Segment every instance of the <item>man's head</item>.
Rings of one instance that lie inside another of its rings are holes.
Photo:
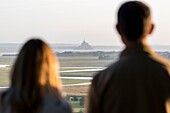
[[[124,38],[129,41],[134,42],[135,42],[139,40],[144,37],[145,37],[152,32],[153,28],[153,24],[151,22],[151,13],[149,7],[144,4],[144,3],[137,1],[130,1],[123,4],[118,11],[118,22],[117,27],[116,25],[118,31],[122,38]]]

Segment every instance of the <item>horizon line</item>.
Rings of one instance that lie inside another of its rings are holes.
[[[89,44],[92,46],[118,46],[122,47],[126,45],[120,44],[115,44],[117,45],[112,44],[114,45],[107,44],[103,45],[105,44]],[[78,45],[82,44],[80,42],[79,44],[73,43],[75,44],[71,43],[70,44],[68,43],[46,43],[52,45],[56,44],[61,45],[76,45],[74,46]],[[0,42],[0,44],[22,44],[22,45],[25,43],[15,42]],[[160,44],[151,44],[148,46],[170,46],[170,43],[169,45],[165,44],[166,45]]]

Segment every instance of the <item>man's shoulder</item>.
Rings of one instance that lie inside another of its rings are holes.
[[[106,81],[108,81],[109,80],[112,75],[113,77],[116,73],[120,73],[124,71],[128,71],[129,73],[129,68],[134,68],[132,69],[136,68],[137,70],[141,70],[138,68],[143,68],[145,71],[145,67],[148,70],[155,71],[155,72],[159,71],[163,71],[167,73],[169,76],[170,74],[170,61],[167,59],[157,54],[153,54],[155,55],[152,55],[147,58],[142,58],[142,60],[137,58],[136,59],[130,58],[125,58],[121,59],[116,62],[113,63],[105,69],[99,72],[94,76],[94,80],[93,81],[97,83],[98,82],[103,81],[101,82]],[[138,61],[138,62],[136,61],[137,59]]]
[[[152,55],[152,58],[158,62],[164,64],[168,66],[170,66],[170,60],[166,58],[159,55],[160,54],[154,53],[156,54]]]
[[[97,86],[101,84],[102,81],[102,85],[103,84],[107,83],[110,78],[114,72],[114,71],[118,70],[119,66],[119,61],[118,61],[114,63],[113,63],[105,69],[97,73],[94,77],[92,81],[93,85],[96,85]]]
[[[118,61],[112,63],[105,69],[99,72],[95,75],[96,78],[100,78],[101,76],[101,78],[112,75],[114,72],[119,71],[122,67],[123,69],[123,63],[124,65],[125,61],[118,60]]]
[[[118,67],[119,61],[118,61],[114,63],[113,63],[105,69],[97,73],[94,77],[92,81],[92,83],[91,87],[95,90],[96,94],[98,94],[98,97],[101,93],[102,95],[102,93],[110,80],[114,72],[114,69],[116,72],[117,69],[116,68]]]

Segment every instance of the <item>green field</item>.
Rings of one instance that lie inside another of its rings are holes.
[[[98,60],[98,57],[94,57],[96,56],[92,57],[60,57],[58,58],[60,62],[60,66],[62,67],[69,67],[62,69],[61,67],[62,72],[64,70],[81,70],[81,68],[75,68],[77,69],[72,68],[68,68],[70,67],[104,67],[109,65],[112,61],[113,60]],[[0,67],[0,87],[5,86],[9,86],[9,75],[11,68],[12,67]],[[15,56],[0,56],[0,65],[13,65],[14,62],[16,58]],[[97,72],[71,72],[69,73],[61,73],[61,76],[92,76]],[[89,80],[75,80],[63,79],[62,82],[64,84],[69,84],[78,83],[89,82]],[[89,68],[85,68],[87,69]]]
[[[76,57],[72,56],[74,57],[60,57],[58,58],[60,62],[60,67],[68,67],[66,68],[61,68],[61,71],[72,70],[81,70],[85,68],[80,68],[83,67],[87,67],[86,69],[90,69],[92,68],[88,68],[89,67],[106,67],[111,64],[112,60],[98,60],[98,57],[94,56],[95,57]],[[0,87],[10,86],[9,85],[10,83],[9,78],[9,74],[12,66],[16,58],[15,56],[0,56],[0,65],[12,65],[9,67],[0,67]],[[84,76],[82,77],[89,76],[94,76],[96,72],[69,72],[65,73],[61,73],[61,76],[65,76],[69,77],[74,76],[79,77]],[[81,104],[77,101],[70,101],[71,104],[73,108],[74,113],[83,113],[85,109],[83,109],[85,108],[79,105]],[[71,84],[82,83],[90,82],[90,80],[84,80],[66,79],[62,79],[62,83],[63,85],[67,84]],[[77,68],[72,68],[75,67]]]
[[[106,66],[112,62],[112,60],[98,60],[98,57],[94,57],[96,56],[92,57],[60,57],[59,59],[61,67],[80,67],[78,66],[83,67],[99,67]]]

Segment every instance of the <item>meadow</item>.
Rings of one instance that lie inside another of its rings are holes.
[[[59,57],[58,59],[60,63],[60,69],[61,71],[68,70],[76,70],[91,69],[93,67],[105,67],[109,65],[112,61],[113,60],[98,60],[98,57]],[[0,65],[11,65],[8,67],[0,67],[0,87],[5,86],[9,86],[9,74],[12,66],[16,58],[16,56],[0,56]],[[68,72],[64,73],[61,73],[61,76],[91,76],[95,75],[96,72]],[[89,82],[89,80],[82,80],[66,79],[62,79],[62,83],[65,84],[81,83],[85,82]],[[63,68],[64,67],[66,68]],[[83,67],[85,68],[82,68]],[[88,68],[89,67],[91,68]]]
[[[68,56],[66,57],[59,57],[58,59],[60,63],[60,69],[61,71],[76,70],[80,70],[80,72],[62,72],[60,73],[61,77],[92,77],[98,72],[94,71],[82,71],[81,73],[81,70],[95,69],[99,67],[106,67],[112,63],[114,61],[112,60],[99,60],[97,56],[91,56],[93,57],[87,56],[81,56],[77,57],[73,56],[68,57]],[[11,66],[4,67],[0,67],[0,87],[5,87],[10,85],[9,79],[10,71],[14,62],[16,58],[16,56],[0,56],[0,65],[9,65]],[[82,86],[73,86],[63,87],[63,93],[65,96],[66,97],[71,95],[72,96],[80,96],[84,97],[84,95],[87,95],[89,85],[84,85]],[[74,84],[91,82],[91,80],[72,79],[62,79],[62,83],[63,85],[70,84]],[[71,104],[73,108],[74,113],[83,113],[85,109],[84,110],[84,106],[80,106],[80,102],[78,101],[70,101]]]

